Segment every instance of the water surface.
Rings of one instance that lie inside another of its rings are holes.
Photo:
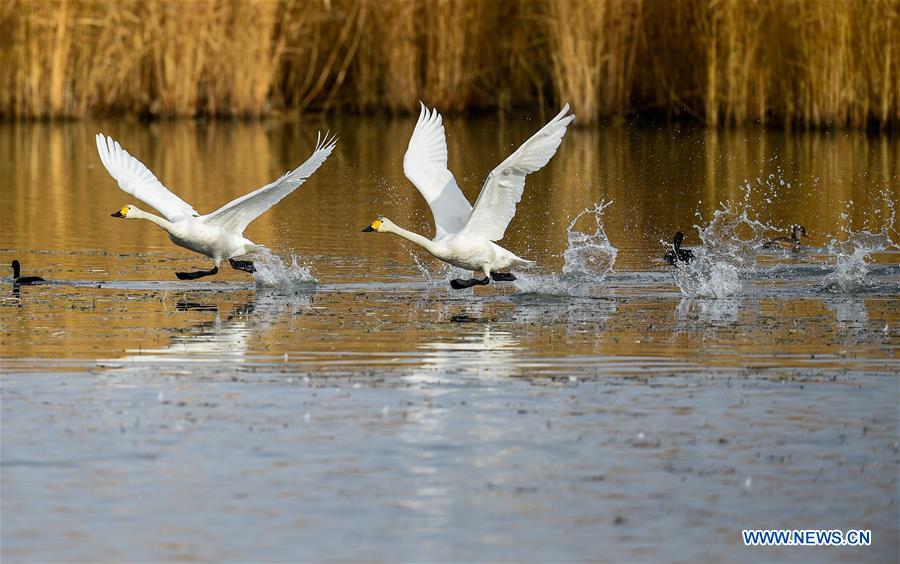
[[[868,229],[898,239],[891,223],[900,147],[895,139],[854,134],[623,128],[571,130],[549,167],[531,177],[504,246],[540,264],[517,281],[453,293],[439,263],[397,238],[359,231],[378,215],[430,236],[430,212],[401,170],[412,121],[344,118],[328,121],[0,124],[0,256],[52,281],[13,292],[7,280],[0,308],[2,359],[2,551],[4,560],[594,560],[883,561],[895,558],[898,548],[900,254],[888,245],[869,255],[863,273],[844,285],[831,282],[838,261],[828,243]],[[342,138],[332,157],[303,187],[251,225],[246,234],[289,263],[293,254],[317,281],[269,288],[230,268],[198,282],[178,282],[173,271],[209,268],[209,260],[172,245],[154,225],[108,217],[132,198],[118,190],[97,159],[93,134],[110,133],[202,214],[271,180],[307,157],[319,128],[336,130]],[[719,299],[686,296],[661,257],[674,230],[684,230],[691,245],[724,201],[779,229],[801,222],[812,236],[803,253],[763,253],[737,273],[737,286]],[[472,202],[485,175],[539,125],[541,120],[449,119],[447,123],[451,169]],[[868,548],[750,549],[740,543],[743,528],[872,528],[874,545]],[[601,232],[618,251],[611,272],[585,266],[570,278],[573,241],[602,242],[590,212],[568,229],[577,214],[605,199]]]

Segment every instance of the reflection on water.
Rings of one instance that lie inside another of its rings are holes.
[[[189,298],[181,297],[174,303],[176,312],[190,312],[205,316],[212,315],[212,319],[179,328],[168,343],[163,348],[130,349],[120,362],[111,361],[116,369],[123,367],[157,371],[166,363],[186,364],[199,363],[223,364],[233,368],[246,360],[246,356],[254,351],[254,345],[286,315],[293,317],[310,305],[313,294],[296,292],[287,294],[260,291],[253,294],[251,300],[234,304],[226,315],[221,315],[219,303],[206,300],[202,295]]]
[[[706,299],[684,298],[677,303],[676,316],[682,326],[697,325],[710,329],[723,325],[733,325],[739,322],[739,300],[734,298],[718,299]]]
[[[621,128],[572,130],[547,168],[531,177],[504,246],[540,264],[517,282],[453,293],[442,265],[400,241],[358,233],[376,214],[386,214],[412,230],[429,232],[431,214],[401,171],[412,121],[342,117],[332,121],[0,124],[0,265],[18,257],[50,283],[14,291],[5,279],[0,302],[0,361],[3,367],[2,560],[540,560],[885,560],[896,556],[898,389],[900,338],[900,253],[883,239],[865,261],[848,246],[840,250],[864,282],[844,291],[827,278],[841,265],[828,245],[840,232],[881,234],[898,242],[884,202],[895,201],[900,141],[852,134]],[[92,140],[97,130],[113,135],[149,165],[166,185],[204,212],[276,177],[307,155],[317,129],[338,131],[342,139],[327,168],[252,225],[247,235],[274,250],[273,279],[318,280],[266,289],[246,274],[226,269],[210,280],[182,283],[172,273],[203,263],[150,225],[110,220],[109,212],[128,201],[99,165]],[[801,222],[813,237],[804,253],[754,254],[739,268],[739,289],[717,299],[683,296],[661,254],[677,229],[696,247],[695,211],[708,220],[726,199],[752,211],[754,220],[779,229]],[[455,119],[448,141],[451,167],[473,201],[484,177],[534,126],[528,120]],[[871,528],[879,544],[867,552],[738,552],[735,539],[741,527]]]
[[[411,382],[424,383],[445,381],[449,377],[501,378],[515,376],[520,370],[514,359],[519,348],[518,343],[509,332],[492,330],[489,324],[484,324],[478,332],[463,331],[449,341],[430,342],[421,346],[423,353],[423,368],[405,379]]]
[[[868,317],[865,300],[853,297],[832,301],[827,305],[834,313],[838,329],[843,333],[849,332],[856,328],[863,327],[868,321]]]

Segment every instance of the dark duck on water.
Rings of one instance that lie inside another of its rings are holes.
[[[20,272],[21,268],[18,260],[13,260],[11,264],[13,271],[13,285],[28,285],[46,281],[42,278],[37,276],[20,276]]]
[[[807,232],[804,226],[797,224],[791,225],[791,233],[790,237],[777,237],[766,241],[762,246],[764,249],[778,249],[776,248],[792,249],[796,250],[800,245],[801,237],[808,237]]]
[[[664,256],[665,261],[670,265],[674,265],[678,262],[682,262],[686,263],[691,261],[695,258],[693,252],[689,249],[682,249],[681,247],[684,237],[684,232],[678,231],[675,235],[673,241],[673,248],[667,251]]]

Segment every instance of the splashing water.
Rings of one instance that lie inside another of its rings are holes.
[[[594,286],[604,281],[607,275],[613,273],[618,250],[612,245],[604,229],[602,221],[603,211],[614,202],[601,201],[593,207],[584,209],[567,226],[567,247],[562,254],[564,262],[561,274],[532,274],[519,273],[515,284],[517,292],[562,295],[583,295],[589,286]],[[593,232],[576,230],[575,225],[586,215],[592,216],[595,224]]]
[[[300,265],[297,255],[291,254],[290,264],[285,264],[284,259],[267,250],[255,254],[253,260],[256,270],[253,274],[257,285],[269,287],[303,285],[317,282],[311,272],[311,267],[307,265]]]
[[[429,285],[435,284],[435,280],[436,276],[433,275],[427,263],[426,263],[414,252],[410,251],[409,253],[416,267],[420,272],[423,277]]]
[[[694,253],[698,256],[689,264],[679,263],[675,269],[675,281],[684,296],[691,297],[724,298],[731,296],[738,292],[741,286],[737,268],[725,262],[717,262],[708,255]]]
[[[834,270],[824,278],[824,287],[832,292],[851,293],[867,287],[866,275],[869,271],[868,257],[873,253],[885,250],[896,245],[892,240],[890,235],[892,231],[896,233],[895,225],[896,213],[892,199],[887,199],[886,204],[890,212],[879,231],[875,232],[865,229],[854,231],[847,227],[842,229],[846,235],[846,239],[839,241],[835,238],[831,240],[827,246],[828,251],[835,256]],[[843,219],[847,219],[846,213]]]
[[[592,208],[587,208],[580,213],[572,220],[567,228],[567,247],[563,254],[564,263],[562,271],[564,276],[574,280],[585,279],[595,282],[598,277],[602,278],[608,274],[613,273],[618,251],[611,244],[603,227],[602,216],[604,209],[610,206],[612,202],[601,201]],[[594,233],[589,233],[575,230],[575,226],[582,217],[587,214],[592,214],[595,224]]]
[[[745,196],[742,202],[723,203],[714,213],[712,220],[704,227],[694,225],[704,246],[694,250],[695,259],[688,263],[677,262],[674,271],[675,281],[684,296],[691,297],[726,298],[741,290],[741,274],[752,272],[755,268],[758,250],[765,240],[765,232],[776,228],[751,216],[750,196],[753,188],[749,182],[744,185]]]
[[[422,276],[425,280],[428,286],[439,287],[447,285],[451,277],[462,278],[469,278],[471,274],[456,268],[449,264],[441,262],[432,267],[415,252],[409,249],[409,253]],[[459,274],[455,276],[458,270]]]

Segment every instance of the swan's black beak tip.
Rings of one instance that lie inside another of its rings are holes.
[[[374,232],[375,230],[371,225],[366,227],[361,230],[363,232]]]
[[[111,217],[122,218],[126,217],[121,213],[121,210],[119,210],[112,214],[111,213]]]

